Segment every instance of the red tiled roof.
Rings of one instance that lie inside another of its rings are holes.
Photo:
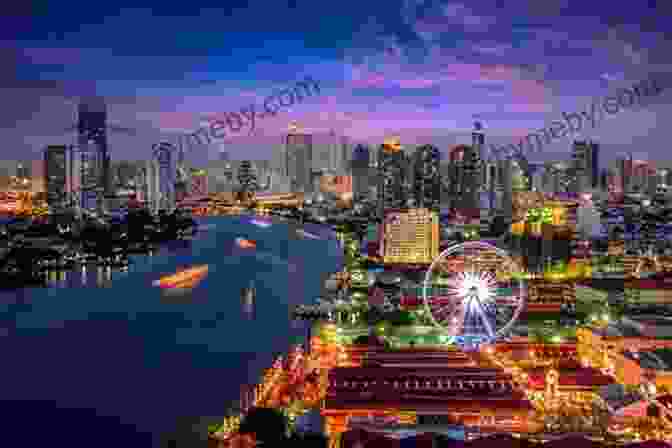
[[[406,368],[402,367],[338,367],[330,370],[329,374],[329,378],[357,377],[380,378],[409,377],[447,377],[471,379],[511,380],[511,375],[504,373],[500,368],[470,367],[461,367],[457,368],[447,365],[444,367],[438,365],[434,367],[410,367]]]
[[[612,384],[616,381],[611,377],[591,368],[582,368],[570,370],[560,370],[559,386],[572,387],[572,386],[583,387],[592,387]],[[542,368],[539,369],[534,369],[529,374],[529,383],[532,388],[544,388],[546,371]]]
[[[467,397],[436,400],[437,401],[410,400],[397,397],[392,397],[383,401],[373,401],[369,398],[362,398],[359,400],[344,400],[337,398],[330,398],[328,397],[325,402],[324,410],[369,409],[420,409],[424,411],[430,411],[438,413],[445,412],[449,409],[458,410],[468,412],[479,412],[484,409],[507,409],[525,411],[530,411],[534,408],[527,399],[508,399],[486,398],[471,399]]]

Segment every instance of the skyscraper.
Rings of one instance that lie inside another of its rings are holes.
[[[296,192],[311,193],[313,188],[312,181],[312,156],[313,150],[312,135],[299,133],[294,129],[286,136],[285,147],[285,152],[284,175],[288,177],[292,186],[291,191]]]
[[[204,197],[208,195],[208,179],[207,172],[202,169],[193,169],[192,167],[190,174],[189,197],[194,198],[199,198]]]
[[[78,140],[79,152],[84,151],[89,153],[84,157],[88,163],[94,163],[97,181],[97,186],[103,189],[104,194],[111,194],[110,159],[108,152],[107,131],[107,118],[106,105],[104,99],[100,97],[91,97],[82,100],[79,104],[78,109]]]
[[[360,201],[368,197],[369,193],[369,173],[370,153],[369,148],[363,145],[357,145],[353,151],[351,167],[352,167],[352,183],[353,201],[356,202]]]
[[[378,203],[378,216],[382,219],[385,209],[405,209],[407,206],[407,193],[405,187],[406,179],[405,177],[406,171],[405,167],[407,162],[398,139],[388,139],[380,147],[378,151],[378,168],[379,172]]]
[[[413,195],[415,203],[414,206],[418,208],[423,208],[438,211],[440,207],[441,181],[439,169],[440,155],[438,148],[430,145],[425,145],[416,149],[413,158]]]
[[[341,149],[340,153],[341,157],[340,158],[340,162],[346,174],[350,174],[350,168],[352,152],[352,146],[350,140],[346,136],[342,136],[340,140]]]
[[[572,149],[573,168],[576,176],[576,182],[574,186],[574,192],[579,193],[583,192],[590,188],[597,188],[599,181],[599,145],[591,141],[574,141]]]
[[[462,165],[462,171],[461,212],[464,216],[477,217],[480,215],[481,162],[478,147],[470,146],[464,146]]]
[[[499,173],[498,178],[498,189],[502,192],[501,199],[501,211],[506,223],[511,223],[513,216],[513,193],[512,189],[513,185],[513,180],[512,176],[513,172],[513,161],[509,158],[498,161],[498,169]]]
[[[47,198],[47,202],[50,207],[61,207],[65,205],[67,188],[68,174],[68,164],[69,160],[68,153],[68,147],[63,145],[53,146],[47,147],[44,151],[45,175]]]

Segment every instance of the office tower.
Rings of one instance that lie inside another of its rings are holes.
[[[472,146],[475,150],[478,156],[478,160],[479,162],[483,160],[485,155],[484,153],[485,149],[485,136],[481,122],[474,122],[474,129],[472,133]]]
[[[379,163],[378,168],[379,173],[378,200],[378,216],[382,219],[385,209],[405,209],[407,206],[407,193],[405,188],[406,180],[405,176],[406,172],[406,160],[400,144],[397,139],[387,139],[380,147],[378,151],[378,159]]]
[[[312,170],[313,150],[312,135],[299,133],[295,128],[286,136],[285,145],[285,170],[283,174],[289,178],[292,186],[291,191],[296,192],[311,193],[313,188],[312,181]]]
[[[651,169],[648,174],[647,178],[646,193],[648,196],[653,197],[657,194],[658,182],[659,178],[655,170]]]
[[[110,164],[110,159],[108,151],[107,132],[107,118],[106,105],[104,99],[100,97],[91,97],[83,100],[79,103],[78,110],[78,150],[89,152],[84,158],[84,164],[95,164],[95,167],[91,167],[90,170],[95,170],[96,186],[103,189],[103,193],[107,195],[111,193],[111,182],[109,166]]]
[[[632,178],[631,180],[632,172],[632,159],[624,157],[619,157],[617,161],[617,175],[619,182],[617,186],[620,191],[625,192],[630,192],[632,187]]]
[[[530,187],[531,191],[543,192],[543,184],[544,170],[543,166],[535,164],[535,165],[530,164],[531,172]]]
[[[30,177],[29,174],[29,168],[22,163],[20,162],[17,164],[16,175],[18,178],[22,179]]]
[[[67,179],[67,146],[49,146],[44,150],[45,182],[47,194],[47,202],[50,207],[59,207],[63,206],[65,202]]]
[[[62,207],[66,205],[68,198],[68,187],[69,179],[72,175],[72,171],[70,166],[72,161],[72,152],[68,146],[62,145],[51,145],[44,149],[45,182],[47,194],[47,202],[50,207]]]
[[[189,197],[193,198],[204,197],[208,195],[208,180],[207,171],[202,169],[193,169],[193,167],[190,171],[189,194],[188,192]]]
[[[584,192],[591,188],[595,188],[598,184],[599,168],[598,162],[599,150],[599,145],[591,141],[574,141],[572,148],[572,156],[573,162],[572,167],[576,177],[576,181],[573,188],[575,193],[579,193]]]
[[[351,167],[352,145],[348,138],[342,135],[340,143],[341,148],[340,149],[340,155],[341,163],[346,174],[350,174]]]
[[[352,171],[352,184],[353,202],[359,202],[367,198],[369,194],[369,175],[370,153],[369,148],[363,145],[357,145],[353,151],[351,167]]]
[[[346,165],[349,158],[349,156],[344,153],[344,137],[339,137],[333,129],[328,133],[326,144],[320,145],[319,150],[320,155],[317,161],[320,165],[315,167],[322,169],[331,174],[339,176],[348,174]],[[348,148],[347,142],[346,140],[345,149]]]
[[[175,205],[175,190],[176,162],[174,152],[176,148],[171,144],[166,142],[162,142],[154,145],[152,149],[154,161],[158,170],[159,184],[159,209],[172,209]]]
[[[605,168],[604,168],[600,170],[600,171],[598,187],[600,191],[608,191],[609,187],[609,181],[610,175],[609,171]]]
[[[444,168],[443,169],[445,173],[444,177],[445,181],[445,185],[444,192],[447,200],[443,202],[452,207],[456,207],[460,205],[461,196],[463,184],[463,163],[464,153],[466,149],[466,145],[457,145],[449,150],[449,156]]]
[[[462,186],[460,212],[466,216],[475,217],[480,215],[480,187],[481,189],[480,176],[481,164],[478,149],[471,146],[465,146],[462,164]]]
[[[154,159],[150,159],[145,162],[145,166],[143,172],[144,175],[143,196],[147,206],[152,212],[157,212],[161,206],[160,202],[161,198],[160,171],[158,160]]]
[[[441,180],[439,168],[440,160],[440,153],[437,147],[429,145],[425,145],[416,149],[414,154],[412,163],[413,177],[413,186],[412,188],[415,208],[424,208],[438,212],[440,207],[441,191]]]
[[[501,197],[501,212],[506,223],[511,223],[513,216],[513,189],[512,191],[513,181],[512,177],[513,169],[513,164],[512,160],[507,158],[508,159],[498,160],[498,169],[499,173],[498,178],[499,181],[498,188],[502,192]]]
[[[428,209],[414,209],[404,210],[389,210],[385,213],[382,232],[380,232],[380,253],[385,263],[415,263],[430,264],[439,254],[439,236],[438,213]]]
[[[482,184],[485,191],[487,191],[487,205],[488,209],[492,210],[496,208],[497,186],[497,177],[498,173],[496,161],[493,158],[492,160],[484,161],[482,168]]]

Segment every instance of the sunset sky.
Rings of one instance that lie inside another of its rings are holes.
[[[1,159],[37,158],[44,145],[73,142],[73,133],[64,131],[74,123],[74,106],[80,96],[96,94],[107,97],[111,124],[135,129],[135,136],[113,131],[110,137],[112,159],[149,159],[152,143],[195,129],[208,118],[255,103],[259,109],[265,97],[309,75],[320,83],[321,94],[257,122],[257,132],[249,137],[246,130],[220,144],[194,149],[189,156],[195,164],[204,163],[223,147],[235,158],[271,158],[290,122],[296,121],[304,130],[318,134],[335,133],[376,145],[386,136],[399,135],[404,146],[431,142],[445,152],[454,143],[468,143],[474,120],[482,120],[489,142],[502,144],[548,125],[563,113],[584,110],[594,98],[603,97],[654,73],[667,81],[672,70],[670,32],[671,2],[641,1],[633,3],[605,1],[545,0],[408,1],[232,0],[208,2],[96,2],[34,0],[4,4],[0,27],[0,87],[3,99],[0,109]],[[672,114],[671,87],[639,109],[619,112],[581,136],[599,140],[605,160],[632,150],[636,158],[671,159],[667,122]],[[568,158],[569,141],[560,138],[532,161]]]

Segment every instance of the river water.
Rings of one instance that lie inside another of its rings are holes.
[[[261,228],[250,224],[249,216],[201,218],[202,231],[191,244],[171,243],[152,256],[135,256],[129,272],[96,270],[53,274],[53,287],[0,292],[0,446],[37,446],[37,440],[71,447],[94,443],[98,446],[193,446],[193,426],[200,428],[222,416],[228,404],[238,399],[241,384],[256,383],[262,369],[269,367],[273,354],[285,351],[289,343],[301,341],[306,333],[305,327],[290,323],[288,316],[290,306],[313,301],[328,274],[341,268],[342,258],[337,244],[327,230],[314,227],[305,229],[325,239],[297,238],[295,224],[275,220],[271,227]],[[166,295],[151,282],[184,266],[209,264],[209,275],[192,290],[180,295]],[[240,291],[254,279],[258,297],[253,318],[241,309]],[[256,250],[239,249],[233,240],[240,236],[258,241]],[[174,445],[167,441],[172,438],[182,440]]]

